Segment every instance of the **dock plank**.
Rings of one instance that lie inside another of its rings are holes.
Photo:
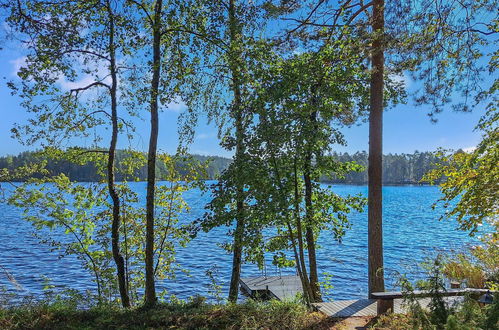
[[[377,300],[373,299],[360,299],[358,300],[339,300],[330,302],[316,303],[312,305],[319,311],[330,317],[341,318],[356,316],[377,316]],[[406,313],[408,309],[403,299],[394,299],[394,313]],[[423,308],[427,308],[431,300],[430,298],[421,298],[417,300]],[[451,304],[460,300],[460,297],[445,297],[444,299]]]

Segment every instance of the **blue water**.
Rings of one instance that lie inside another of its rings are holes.
[[[440,207],[434,210],[430,207],[440,196],[438,188],[427,186],[387,186],[383,188],[384,204],[383,208],[384,220],[384,253],[387,283],[388,287],[393,287],[399,274],[406,274],[413,279],[424,276],[417,266],[425,257],[434,256],[439,252],[451,250],[459,250],[477,241],[463,232],[456,230],[457,225],[453,220],[437,221],[444,210]],[[58,252],[52,252],[48,246],[40,244],[37,238],[33,237],[34,230],[31,224],[22,220],[20,210],[4,203],[0,203],[0,265],[12,275],[23,289],[15,289],[7,279],[0,267],[0,287],[4,286],[20,295],[41,295],[43,285],[42,275],[51,279],[51,283],[57,287],[69,287],[81,290],[94,289],[94,285],[89,274],[81,269],[80,262],[74,257],[59,258]],[[334,287],[328,294],[328,298],[337,299],[350,299],[366,297],[367,293],[367,212],[355,213],[350,216],[352,227],[346,234],[341,244],[334,240],[332,233],[323,233],[319,240],[321,248],[318,252],[318,261],[319,273],[328,273],[333,276],[331,283]],[[180,298],[184,299],[196,294],[207,295],[210,279],[205,275],[205,271],[215,266],[218,271],[217,280],[222,286],[225,295],[230,280],[231,256],[216,245],[227,241],[226,228],[218,228],[208,233],[202,233],[185,248],[178,251],[177,260],[181,266],[189,271],[189,275],[180,274],[175,280],[167,280],[157,285]],[[211,199],[209,194],[202,195],[198,190],[191,190],[184,195],[192,211],[184,220],[194,219],[204,214],[204,205]],[[367,195],[367,186],[335,185],[330,188],[340,195],[361,193]],[[242,270],[243,276],[263,274],[254,264],[244,264]],[[266,275],[275,275],[280,273],[271,265],[270,256],[267,261]],[[145,183],[132,183],[134,189],[145,192]],[[294,273],[293,269],[281,270],[281,274]]]

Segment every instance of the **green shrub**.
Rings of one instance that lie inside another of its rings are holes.
[[[167,328],[182,329],[308,329],[321,328],[325,318],[322,314],[309,312],[304,305],[294,302],[282,302],[278,301],[262,302],[247,301],[241,304],[207,304],[203,298],[196,297],[188,301],[178,301],[165,304],[159,304],[155,309],[143,309],[139,308],[123,309],[113,305],[97,305],[87,309],[79,309],[75,303],[64,304],[63,300],[25,305],[0,310],[0,329],[163,329]]]

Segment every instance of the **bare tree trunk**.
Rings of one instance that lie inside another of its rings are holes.
[[[110,27],[109,36],[110,68],[111,77],[112,81],[110,90],[111,104],[112,135],[109,149],[107,167],[107,178],[108,190],[113,203],[111,232],[112,240],[112,254],[117,268],[118,286],[123,307],[130,307],[130,302],[126,282],[126,277],[124,259],[120,251],[119,233],[120,221],[120,200],[115,185],[115,174],[114,167],[118,134],[117,96],[117,79],[116,66],[115,43],[114,39],[115,29],[114,15],[111,9],[109,1],[107,1],[107,7]]]
[[[240,46],[240,29],[238,20],[236,16],[235,0],[230,0],[228,9],[230,41],[229,67],[231,72],[232,80],[232,89],[234,96],[233,107],[232,111],[234,116],[236,131],[236,142],[235,163],[237,172],[241,174],[243,164],[244,146],[244,132],[242,112],[241,77],[240,69],[242,69],[240,63],[241,59]],[[244,202],[244,192],[242,178],[242,174],[236,180],[236,229],[234,234],[233,259],[232,272],[228,298],[230,302],[237,302],[239,290],[239,283],[241,270],[245,225]]]
[[[161,40],[162,0],[157,0],[155,4],[152,32],[153,36],[153,55],[150,108],[151,116],[151,128],[148,153],[147,174],[148,172],[147,183],[146,208],[146,238],[145,261],[146,274],[145,275],[145,305],[149,307],[154,306],[156,302],[155,280],[154,273],[154,224],[155,216],[154,212],[155,206],[155,190],[157,145],[159,125],[158,112],[159,83],[161,70]]]
[[[372,54],[372,66],[370,96],[369,139],[368,180],[368,283],[369,296],[374,292],[384,291],[383,256],[382,213],[382,129],[383,95],[383,80],[384,62],[383,39],[382,35],[384,30],[384,0],[374,0],[372,28],[374,35]]]

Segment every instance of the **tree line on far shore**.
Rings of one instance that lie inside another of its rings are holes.
[[[383,157],[383,179],[385,184],[413,184],[424,183],[421,178],[433,168],[438,159],[434,152],[421,152],[415,151],[414,153],[388,154]],[[89,182],[95,182],[102,179],[96,170],[96,166],[91,161],[84,164],[79,164],[66,159],[48,159],[36,152],[26,151],[15,156],[11,155],[0,157],[0,169],[6,169],[11,170],[38,161],[47,160],[46,168],[53,174],[65,173],[72,181]],[[366,151],[351,153],[333,153],[334,158],[341,162],[355,162],[364,168],[360,171],[347,173],[344,178],[336,177],[322,177],[320,181],[332,183],[366,184],[368,179],[367,169],[368,155]],[[207,162],[206,170],[204,179],[214,180],[228,167],[232,160],[228,158],[217,156],[209,156],[193,154],[193,159],[202,163]],[[147,169],[145,165],[136,170],[132,178],[144,181],[147,177]],[[163,163],[157,163],[157,175],[159,179],[164,179],[167,171]],[[117,153],[117,166],[119,167],[127,152],[120,149]],[[120,171],[117,175],[117,181],[128,179]],[[182,168],[180,162],[177,167]]]
[[[49,158],[37,152],[26,151],[20,153],[16,156],[11,155],[0,157],[0,169],[4,169],[13,170],[22,166],[43,161],[47,162],[45,167],[52,175],[65,174],[71,181],[88,182],[97,182],[103,179],[97,169],[97,165],[91,161],[81,164],[70,160],[65,157],[59,159]],[[198,162],[207,164],[204,175],[204,179],[210,180],[215,179],[230,163],[232,159],[216,156],[192,155],[193,159]],[[147,177],[147,167],[145,163],[143,165],[135,169],[133,175],[124,171],[117,171],[116,176],[116,180],[120,181],[127,180],[134,180],[145,181]],[[159,180],[165,180],[167,176],[167,169],[164,162],[156,163],[156,172]],[[118,168],[123,167],[129,152],[125,150],[118,150],[116,156],[116,163]],[[182,160],[177,160],[177,167],[181,175],[187,174],[182,165]],[[29,178],[28,177],[19,179],[23,181]],[[40,175],[36,172],[33,176]],[[147,155],[143,152],[143,156]]]

